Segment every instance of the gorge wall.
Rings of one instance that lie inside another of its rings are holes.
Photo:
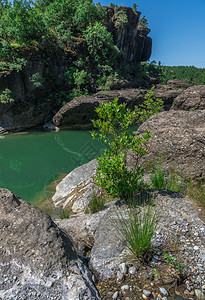
[[[38,125],[42,125],[53,117],[56,111],[55,110],[60,108],[59,98],[62,90],[70,90],[65,81],[64,75],[67,69],[71,66],[73,61],[80,57],[83,59],[85,49],[79,45],[79,41],[76,41],[76,52],[68,51],[64,51],[60,49],[48,49],[43,52],[37,49],[28,50],[24,55],[27,61],[26,65],[20,72],[14,71],[7,73],[0,72],[0,94],[6,89],[11,90],[14,101],[8,104],[4,104],[0,103],[0,131],[7,130],[16,131],[34,127]],[[121,52],[119,64],[124,65],[131,62],[135,63],[149,59],[151,54],[152,44],[151,38],[147,36],[150,30],[141,26],[138,26],[140,13],[134,12],[131,8],[122,6],[115,9],[112,7],[104,7],[107,12],[108,17],[107,28],[112,34],[115,43]],[[117,13],[121,10],[126,14],[128,22],[126,23],[120,22],[119,26],[116,26],[116,19]],[[35,86],[31,80],[32,75],[38,73],[42,81],[40,86]]]

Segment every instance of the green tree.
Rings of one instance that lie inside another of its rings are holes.
[[[106,15],[105,11],[99,3],[95,5],[92,1],[93,0],[80,0],[77,9],[73,18],[74,24],[77,25],[78,28],[82,28],[85,29],[89,24],[93,24],[99,20],[104,18],[105,20],[106,16]]]
[[[107,31],[106,27],[101,24],[100,22],[97,22],[93,25],[89,25],[84,32],[84,36],[86,40],[89,53],[94,60],[94,61],[99,62],[107,63],[112,65],[114,62],[116,58],[119,53],[119,49],[114,44],[113,39],[111,33]]]

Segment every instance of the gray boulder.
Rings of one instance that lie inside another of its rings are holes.
[[[200,110],[205,109],[205,85],[200,85],[202,86],[192,86],[188,88],[179,95],[174,101],[172,105],[171,109],[176,110]]]
[[[71,241],[65,233],[61,231],[46,213],[22,200],[6,189],[0,189],[0,272],[1,276],[0,285],[1,285],[0,294],[0,299],[69,299],[100,299],[97,291],[91,279],[92,274],[89,270],[78,257]]]
[[[152,135],[147,144],[148,153],[139,160],[146,169],[148,165],[158,164],[161,161],[165,169],[165,175],[167,175],[169,171],[174,170],[183,177],[189,178],[190,176],[194,178],[205,178],[205,122],[204,124],[205,116],[205,110],[189,111],[178,111],[173,110],[166,112],[162,112],[153,116],[140,126],[136,134],[137,135],[141,135],[147,130],[151,131]],[[129,151],[128,160],[128,166],[131,167],[135,165],[136,160],[132,153]],[[149,168],[146,172],[150,172]]]
[[[93,192],[96,192],[100,189],[95,185],[93,176],[95,175],[98,164],[96,160],[92,160],[86,164],[76,168],[70,173],[58,184],[56,188],[56,192],[52,198],[56,207],[64,207],[62,208],[68,207],[72,208],[72,212],[83,212],[85,209]]]
[[[119,90],[114,90],[103,92],[99,92],[91,96],[83,96],[76,98],[72,100],[68,103],[63,106],[56,114],[53,118],[53,125],[60,127],[67,127],[74,128],[78,127],[81,128],[92,125],[91,120],[97,117],[96,116],[95,110],[101,103],[105,103],[111,101],[116,97],[119,99],[119,103],[126,103],[128,108],[132,109],[136,106],[140,105],[144,101],[144,97],[148,90],[149,89],[133,89],[129,89]],[[171,106],[174,100],[183,90],[176,89],[169,86],[157,85],[155,92],[156,97],[160,97],[164,101],[165,109],[170,109]]]
[[[95,112],[95,108],[99,106],[100,103],[105,103],[109,101],[113,101],[114,98],[118,97],[119,103],[126,102],[129,108],[133,109],[135,105],[138,105],[143,102],[143,98],[147,90],[127,89],[124,90],[115,90],[103,92],[99,92],[92,96],[81,96],[72,100],[68,103],[63,106],[56,114],[53,119],[54,125],[62,127],[64,126],[69,127],[82,127],[86,125],[91,125],[91,119],[94,119],[96,116]]]

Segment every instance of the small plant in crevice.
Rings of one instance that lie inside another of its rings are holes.
[[[64,219],[69,218],[71,214],[71,212],[69,208],[65,208],[61,210],[60,214],[60,218],[61,220]]]
[[[127,246],[132,255],[136,259],[145,260],[146,255],[151,249],[151,240],[154,235],[159,218],[155,209],[153,205],[153,197],[148,199],[144,199],[142,203],[140,199],[132,199],[129,201],[129,205],[125,208],[123,212],[116,211],[117,218],[116,225],[119,233],[125,238]],[[138,201],[139,205],[136,204]]]
[[[104,206],[106,202],[106,198],[105,195],[97,193],[98,192],[93,192],[91,196],[91,198],[89,203],[86,208],[85,213],[90,213],[92,214],[97,212],[101,210],[103,210]]]
[[[164,257],[168,263],[172,266],[173,266],[177,273],[176,274],[176,275],[180,281],[184,279],[186,276],[186,268],[187,266],[185,262],[183,262],[180,256],[181,255],[173,255],[167,252],[165,252],[164,255]]]
[[[154,168],[151,175],[151,179],[152,187],[158,189],[164,189],[165,187],[165,183],[164,172],[160,164],[158,166]]]

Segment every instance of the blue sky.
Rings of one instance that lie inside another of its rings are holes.
[[[149,35],[153,40],[153,44],[151,60],[161,61],[162,65],[183,65],[188,66],[192,65],[205,68],[205,0],[197,0],[193,1],[187,0],[174,0],[170,1],[166,0],[139,0],[135,1],[125,0],[100,0],[101,5],[108,5],[112,2],[118,5],[123,5],[132,7],[134,2],[138,4],[138,10],[148,19],[149,27],[151,31]]]

